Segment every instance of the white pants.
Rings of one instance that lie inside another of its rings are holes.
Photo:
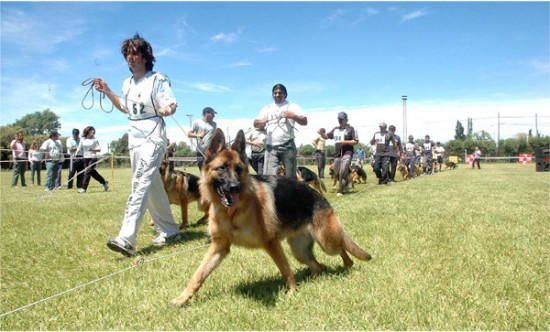
[[[136,247],[138,233],[140,225],[143,220],[146,209],[148,209],[153,220],[156,230],[164,237],[179,233],[179,226],[174,220],[167,195],[163,185],[159,170],[165,151],[164,145],[147,140],[138,147],[132,149],[130,153],[132,173],[132,190],[127,202],[124,220],[118,238]]]

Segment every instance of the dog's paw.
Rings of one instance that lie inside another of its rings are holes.
[[[180,295],[171,301],[172,304],[178,307],[182,307],[188,304],[191,298],[187,296]]]

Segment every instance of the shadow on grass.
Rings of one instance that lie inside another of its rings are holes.
[[[262,279],[263,280],[241,283],[236,289],[242,296],[256,301],[267,307],[275,306],[277,297],[280,292],[287,292],[287,287],[280,275],[271,277]],[[300,285],[305,282],[313,282],[316,280],[311,277],[311,270],[308,268],[302,268],[295,273],[295,277],[298,293]],[[323,266],[323,271],[318,278],[322,278],[327,275],[334,276],[341,276],[349,274],[349,269],[343,266],[331,267]]]
[[[155,246],[152,244],[137,251],[136,255],[150,255],[169,247],[176,245],[183,244],[186,242],[193,241],[201,239],[208,239],[208,235],[207,235],[205,230],[202,230],[198,228],[189,228],[179,233],[183,237],[180,241],[169,243],[163,246]],[[198,244],[196,245],[200,246],[203,244]]]

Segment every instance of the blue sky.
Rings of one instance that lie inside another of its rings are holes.
[[[288,99],[302,106],[309,118],[309,126],[298,128],[298,143],[310,143],[319,127],[330,129],[337,125],[336,116],[339,111],[346,111],[362,142],[369,141],[381,121],[396,125],[398,134],[403,134],[403,95],[407,95],[407,133],[419,138],[429,133],[434,140],[445,142],[453,138],[457,119],[465,126],[468,117],[473,118],[474,132],[484,130],[496,137],[498,133],[498,113],[501,117],[500,138],[506,138],[531,129],[550,136],[550,127],[549,2],[6,2],[1,2],[1,78],[0,125],[10,124],[24,115],[49,108],[61,117],[62,135],[69,135],[73,127],[96,126],[97,137],[103,144],[121,137],[126,131],[127,120],[121,112],[104,113],[97,107],[85,111],[80,104],[87,89],[80,85],[87,78],[104,77],[115,92],[120,93],[123,80],[130,75],[120,51],[120,42],[138,32],[152,44],[157,61],[154,69],[169,75],[179,103],[175,119],[168,118],[169,137],[174,141],[188,141],[178,123],[188,130],[190,117],[197,119],[206,105],[217,109],[217,125],[232,136],[240,129],[248,130],[262,106],[271,102],[271,87],[277,83],[285,83],[289,94]]]

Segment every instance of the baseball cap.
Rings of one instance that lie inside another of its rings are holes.
[[[382,127],[387,128],[387,123],[385,122],[381,122],[379,125],[379,127]]]
[[[346,113],[344,112],[339,112],[338,115],[338,119],[348,119],[348,117]]]
[[[203,115],[205,115],[207,113],[217,114],[217,113],[213,108],[209,107],[205,107],[203,110]]]

